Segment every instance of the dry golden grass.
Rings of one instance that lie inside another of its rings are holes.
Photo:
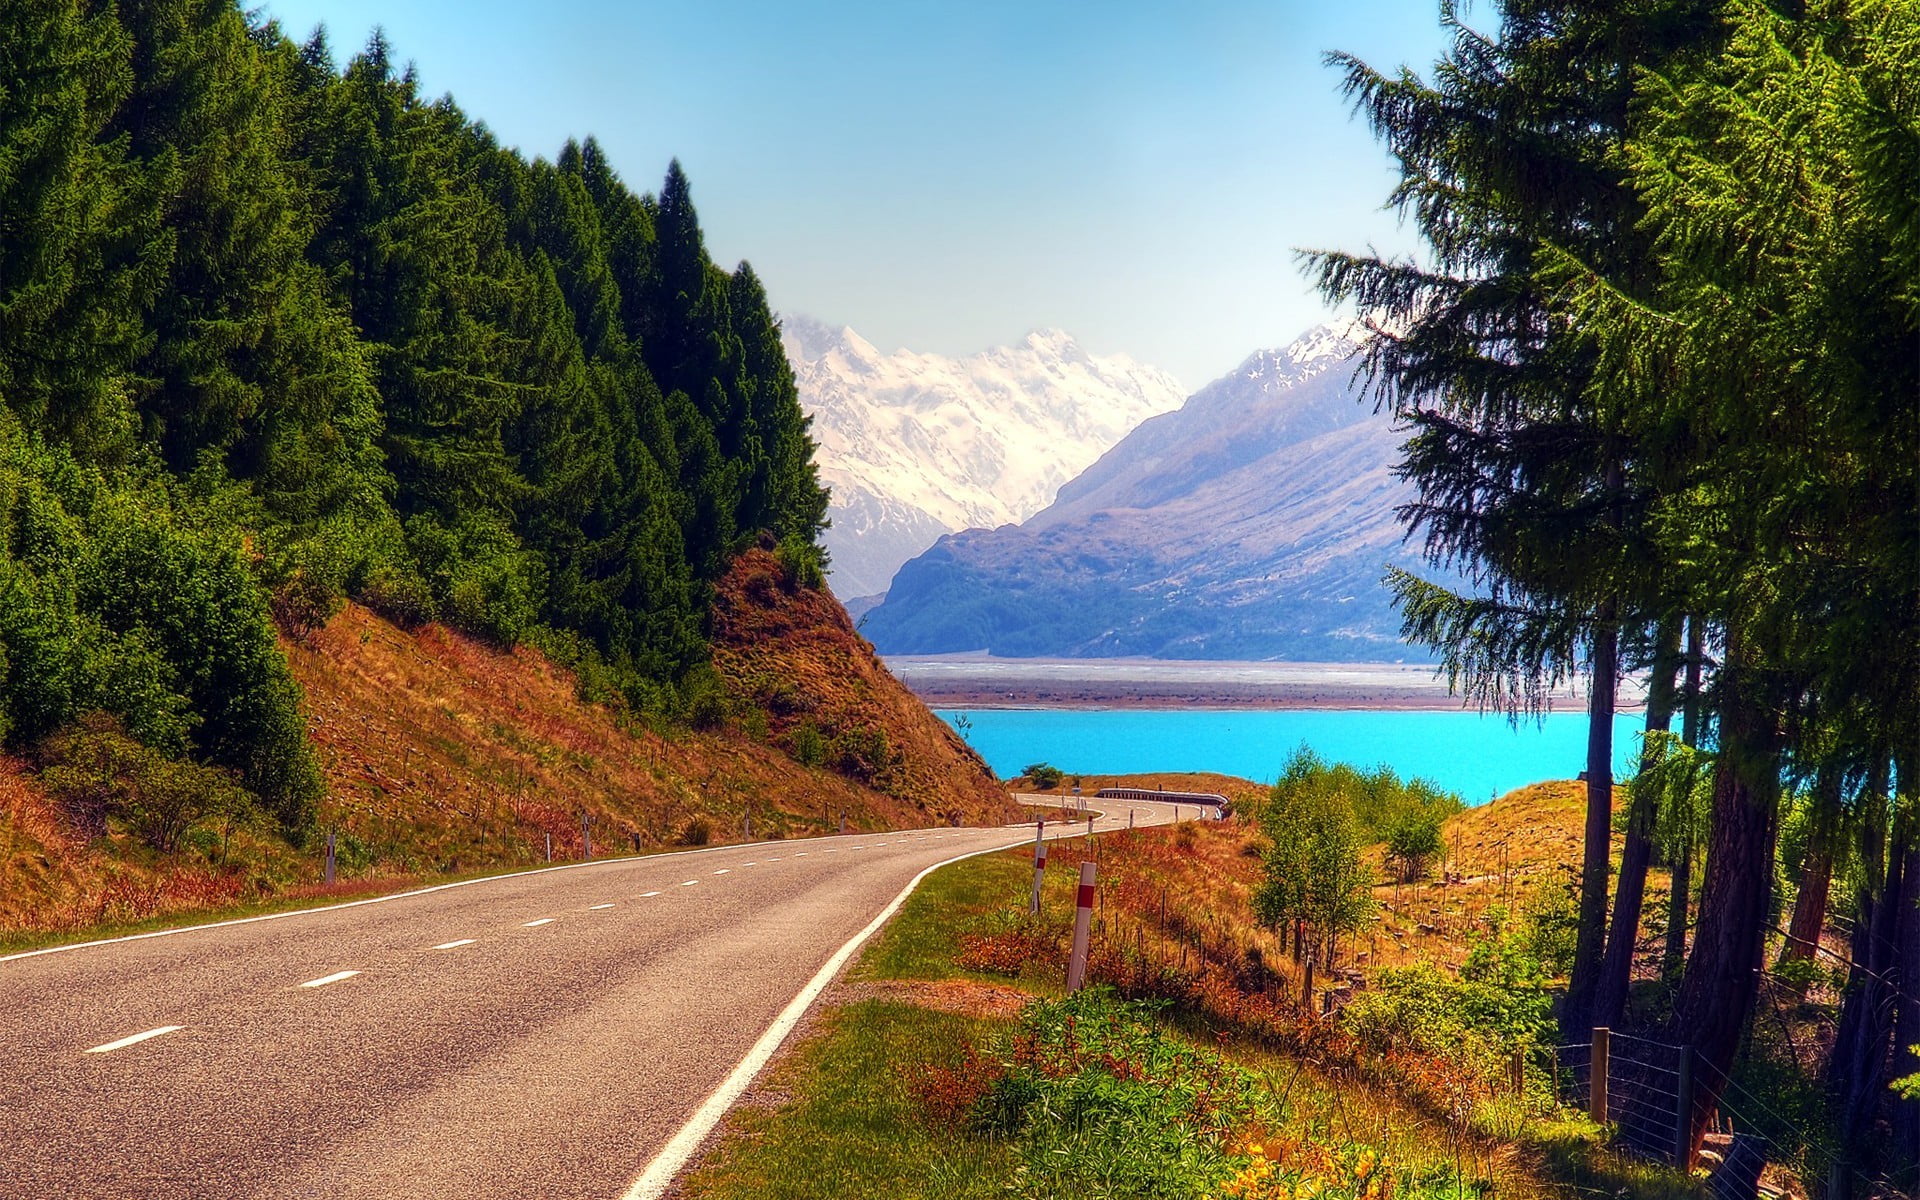
[[[714,665],[738,702],[765,714],[769,742],[787,747],[803,724],[812,724],[830,746],[836,737],[878,732],[884,735],[889,761],[865,778],[883,797],[875,800],[892,823],[998,823],[1021,815],[979,755],[888,672],[870,645],[858,635],[840,604],[826,591],[795,587],[772,554],[757,548],[740,556],[717,588],[714,616]]]
[[[723,728],[662,734],[616,710],[579,701],[575,677],[527,646],[507,651],[433,623],[410,631],[350,603],[319,631],[283,646],[299,683],[325,782],[318,824],[339,834],[340,883],[322,889],[318,848],[296,851],[274,838],[241,830],[222,841],[218,860],[158,857],[119,833],[83,845],[22,763],[0,758],[0,938],[148,921],[180,913],[397,888],[432,877],[494,870],[543,861],[549,836],[556,860],[580,855],[585,814],[597,856],[682,844],[742,840],[750,816],[754,838],[798,836],[849,826],[870,829],[1006,821],[1019,812],[975,754],[883,669],[829,594],[785,587],[773,556],[757,550],[742,557],[717,591],[715,662],[732,691],[734,716]],[[793,710],[754,720],[754,680],[782,679],[827,733],[853,726],[883,735],[891,760],[870,782],[794,762],[782,744]]]

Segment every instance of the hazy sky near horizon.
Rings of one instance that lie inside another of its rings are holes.
[[[792,0],[571,0],[265,0],[260,9],[300,40],[322,23],[341,62],[382,26],[397,60],[413,62],[428,96],[451,92],[466,112],[525,153],[551,158],[568,137],[597,136],[631,187],[653,191],[675,155],[687,170],[711,254],[724,265],[751,260],[777,308],[851,326],[878,346],[958,354],[1013,340],[1036,328],[1064,328],[1095,353],[1121,352],[1170,371],[1192,391],[1259,348],[1283,343],[1329,314],[1294,261],[1295,247],[1411,251],[1415,238],[1382,205],[1392,180],[1388,157],[1341,97],[1323,51],[1350,50],[1381,69],[1409,64],[1424,72],[1444,47],[1435,0],[1079,2],[1056,0],[882,0],[829,4]]]

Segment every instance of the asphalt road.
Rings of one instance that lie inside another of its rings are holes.
[[[51,1200],[262,1198],[605,1198],[629,1196],[651,1162],[657,1178],[698,1141],[697,1112],[723,1107],[715,1089],[743,1081],[782,1034],[769,1028],[798,1014],[811,981],[924,870],[947,859],[1032,838],[1030,827],[947,829],[765,843],[588,864],[480,881],[357,904],[0,959],[0,1197]],[[1098,830],[1169,821],[1167,806],[1115,801]]]

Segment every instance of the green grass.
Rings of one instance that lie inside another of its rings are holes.
[[[1031,888],[1032,868],[1022,852],[1004,852],[976,857],[934,872],[911,894],[896,917],[865,952],[852,977],[870,980],[936,980],[958,976],[953,960],[961,938],[1007,907],[1009,897]],[[1058,871],[1050,871],[1049,882],[1059,887]]]
[[[761,1086],[768,1095],[792,1094],[792,1101],[778,1108],[746,1107],[734,1110],[723,1149],[681,1184],[680,1195],[688,1200],[886,1197],[964,1200],[1002,1195],[1009,1159],[1004,1146],[958,1138],[926,1120],[911,1085],[947,1048],[990,1037],[998,1023],[929,1010],[912,1004],[868,999],[830,1012],[823,1020],[815,1037],[781,1061]]]
[[[953,1014],[894,999],[861,998],[827,1012],[804,1044],[782,1057],[759,1087],[771,1104],[746,1104],[730,1115],[721,1145],[679,1185],[688,1200],[825,1200],[843,1197],[1003,1197],[1016,1179],[1022,1194],[1049,1195],[1046,1150],[1029,1137],[991,1136],[932,1120],[922,1090],[936,1069],[955,1066],[970,1046],[989,1052],[1007,1042],[1015,1021]],[[966,934],[999,930],[1021,921],[1033,874],[1024,850],[972,858],[929,875],[849,974],[854,987],[897,981],[983,980],[1007,987],[1004,976],[970,975],[953,963]],[[1301,1133],[1380,1144],[1409,1166],[1438,1169],[1452,1163],[1452,1154],[1417,1122],[1384,1120],[1381,1107],[1342,1098],[1342,1088],[1291,1061],[1258,1053],[1239,1057],[1269,1084],[1274,1102],[1298,1114]],[[1047,873],[1044,920],[1063,928],[1071,910],[1076,872],[1061,867],[1073,859],[1056,847],[1054,868]],[[1060,996],[1065,981],[1027,971],[1017,985],[1036,996]],[[1198,1031],[1173,1013],[1183,1043],[1199,1045]],[[1109,1165],[1117,1170],[1131,1161],[1122,1147]],[[1084,1191],[1089,1181],[1076,1178],[1071,1190]]]

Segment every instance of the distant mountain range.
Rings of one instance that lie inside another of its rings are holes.
[[[884,601],[867,614],[862,630],[883,653],[916,654],[980,651],[1011,657],[1122,657],[1323,661],[1389,661],[1423,657],[1399,642],[1399,620],[1381,580],[1387,564],[1415,565],[1418,557],[1392,513],[1411,491],[1391,473],[1403,435],[1357,396],[1353,358],[1365,335],[1358,325],[1318,327],[1284,348],[1261,351],[1172,411],[1146,421],[1060,490],[1054,503],[1021,525],[951,534],[900,568]]]
[[[976,527],[991,528],[1027,519],[1054,501],[1055,492],[1146,419],[1180,406],[1186,391],[1172,376],[1122,356],[1093,356],[1062,331],[1035,332],[1019,343],[959,358],[905,351],[884,354],[854,332],[789,313],[782,318],[783,338],[796,375],[803,407],[812,417],[820,476],[833,493],[824,543],[831,556],[830,583],[842,600],[853,601],[885,591],[897,568],[946,533]]]

